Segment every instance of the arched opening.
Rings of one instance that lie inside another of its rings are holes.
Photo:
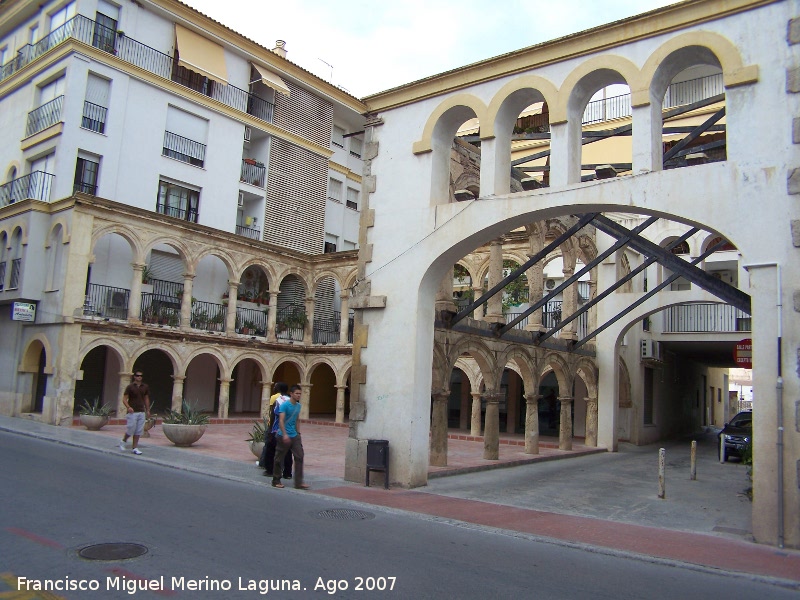
[[[46,394],[47,384],[47,376],[45,372],[46,362],[46,353],[43,346],[39,354],[37,369],[34,376],[33,385],[33,394],[31,403],[32,407],[31,413],[43,413],[44,399]]]
[[[514,124],[511,141],[511,177],[510,188],[511,192],[519,191],[518,187],[524,190],[531,190],[550,186],[551,152],[550,129],[550,116],[548,102],[541,100],[527,105],[519,114]]]
[[[303,341],[307,319],[305,306],[306,292],[306,285],[298,275],[290,274],[283,279],[280,285],[277,303],[276,332],[278,340],[295,341]]]
[[[541,436],[559,437],[560,418],[559,389],[558,383],[554,372],[550,371],[542,378],[539,387],[539,392],[540,398],[538,404],[539,432]]]
[[[52,230],[48,237],[46,251],[46,268],[47,268],[45,285],[47,290],[52,291],[60,289],[63,284],[62,278],[64,274],[63,263],[63,237],[64,233],[61,224],[57,224]]]
[[[181,323],[181,305],[184,288],[184,274],[188,271],[182,253],[177,249],[167,244],[160,243],[153,247],[145,261],[146,266],[143,275],[141,311],[141,318],[143,322],[178,327]]]
[[[81,380],[76,381],[73,408],[73,412],[77,412],[85,400],[91,404],[96,398],[100,404],[107,404],[116,410],[119,399],[120,381],[120,373],[123,367],[122,362],[117,352],[108,346],[102,345],[94,348],[87,353],[81,364],[81,369],[83,376]]]
[[[151,411],[162,413],[172,408],[173,375],[174,374],[172,362],[166,353],[156,348],[145,352],[136,359],[133,366],[133,372],[141,371],[143,375],[143,381],[148,384],[150,389]]]
[[[86,295],[83,309],[84,315],[123,319],[127,319],[133,273],[132,264],[134,257],[133,250],[129,241],[117,233],[110,233],[99,238],[96,242],[93,250],[94,262],[90,264],[87,274]],[[51,247],[57,240],[51,240]]]
[[[186,378],[184,382],[184,397],[189,404],[196,409],[207,412],[219,413],[220,369],[216,358],[210,354],[199,354],[192,359],[186,369]]]
[[[326,363],[322,363],[315,366],[310,376],[309,382],[311,385],[308,402],[310,415],[327,419],[335,418],[336,412],[337,391],[336,386],[336,375],[332,368]]]
[[[261,368],[254,359],[245,358],[236,364],[233,370],[229,393],[229,413],[260,413],[262,392],[263,386]]]
[[[266,336],[268,321],[270,296],[269,291],[269,280],[262,266],[256,265],[250,265],[245,270],[240,278],[237,290],[237,302],[235,327],[237,332],[244,335]],[[229,293],[227,289],[222,295],[222,304],[227,304]]]
[[[517,372],[508,367],[504,369],[500,385],[504,400],[501,400],[500,409],[500,431],[511,434],[524,433],[524,427],[525,423],[524,416],[526,403],[524,399],[524,385],[522,379]]]
[[[470,428],[471,404],[471,385],[468,377],[462,370],[456,367],[452,369],[449,382],[450,396],[448,400],[448,428],[465,430]]]
[[[229,271],[224,261],[214,254],[204,256],[197,264],[195,277],[192,284],[192,291],[190,324],[192,328],[205,331],[220,332],[225,331],[227,312],[227,303],[221,303],[221,297],[228,289]]]
[[[299,385],[301,381],[301,374],[299,368],[295,363],[288,361],[284,361],[276,367],[271,380],[275,383],[280,382],[284,382],[290,387],[293,385]]]
[[[341,317],[341,307],[337,282],[335,278],[327,276],[317,282],[314,298],[313,344],[329,344],[338,343],[340,337]]]
[[[8,269],[9,238],[7,232],[2,232],[0,235],[0,291],[4,290],[6,286]]]

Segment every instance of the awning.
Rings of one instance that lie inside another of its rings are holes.
[[[176,41],[179,58],[179,65],[201,74],[223,85],[227,85],[227,72],[223,47],[176,23],[175,25]]]
[[[266,85],[285,95],[290,95],[290,90],[284,82],[279,76],[260,66],[254,63],[251,63],[260,76],[260,81]]]

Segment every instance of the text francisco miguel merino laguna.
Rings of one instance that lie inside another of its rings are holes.
[[[299,580],[279,579],[251,579],[239,577],[235,580],[206,578],[194,579],[173,576],[169,578],[170,587],[166,587],[167,579],[163,575],[153,579],[135,579],[122,576],[106,577],[105,581],[96,579],[78,579],[67,576],[59,579],[34,579],[23,577],[17,577],[18,591],[124,591],[132,595],[140,591],[253,591],[263,595],[271,591],[298,591],[303,589]]]

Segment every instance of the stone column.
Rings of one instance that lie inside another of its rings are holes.
[[[342,290],[340,294],[340,334],[339,343],[343,345],[348,344],[349,316],[349,299],[350,295],[348,291]]]
[[[266,418],[268,417],[269,403],[269,399],[271,395],[271,391],[273,382],[262,382],[262,386],[260,408],[260,414],[262,419]]]
[[[429,464],[432,466],[447,466],[447,416],[449,395],[449,390],[432,394],[433,406],[431,420],[431,430]]]
[[[483,458],[489,460],[499,460],[499,403],[501,394],[496,392],[484,393],[484,397],[487,401],[486,410],[484,434],[484,449]]]
[[[446,273],[441,282],[436,294],[435,307],[436,312],[446,311],[457,312],[457,308],[453,300],[453,267],[446,272]]]
[[[502,270],[503,256],[502,239],[498,239],[490,241],[490,255],[489,278],[488,285],[490,289],[499,283],[502,279]],[[502,310],[502,292],[494,295],[488,302],[487,309],[487,313],[484,320],[494,323],[504,323],[505,321]]]
[[[348,386],[335,386],[337,393],[336,400],[336,404],[335,423],[344,423],[345,413],[345,392]]]
[[[173,386],[171,398],[171,411],[180,412],[182,408],[184,385],[186,377],[179,375],[173,375]]]
[[[220,378],[219,403],[218,417],[221,419],[227,419],[229,410],[229,390],[232,379],[228,378]]]
[[[539,261],[527,271],[529,294],[529,305],[538,302],[543,296],[543,272],[544,268],[543,261]],[[542,308],[540,308],[529,316],[525,329],[529,331],[541,331],[544,329],[542,321]],[[536,253],[528,254],[528,258],[532,258]]]
[[[227,313],[225,325],[225,332],[227,335],[231,335],[235,333],[236,325],[237,301],[238,287],[238,282],[228,280],[228,292]]]
[[[539,454],[539,431],[538,408],[538,401],[541,396],[540,394],[525,394],[526,406],[525,435],[525,448],[524,452],[528,454]]]
[[[305,344],[313,344],[314,312],[314,296],[308,296],[305,300],[305,307],[306,323],[305,323],[303,340]]]
[[[301,411],[299,417],[301,419],[308,420],[310,416],[310,394],[313,384],[305,384],[301,383],[300,386],[302,390],[301,401]]]
[[[474,309],[472,317],[476,320],[483,320],[483,314],[484,306],[482,305]],[[483,295],[483,290],[482,286],[472,286],[473,296],[473,300],[477,300],[479,298]]]
[[[597,447],[598,413],[598,401],[596,397],[585,397],[586,407],[586,423],[585,446]]]
[[[116,414],[118,418],[126,418],[127,411],[123,402],[123,398],[125,390],[132,380],[133,372],[119,372],[119,381]]]
[[[132,263],[133,274],[130,286],[130,291],[128,303],[128,307],[127,320],[132,323],[137,324],[141,322],[141,317],[140,319],[142,296],[142,272],[146,264]]]
[[[477,437],[481,435],[481,392],[471,392],[472,400],[471,421],[470,430],[470,435]]]
[[[191,329],[192,293],[194,274],[184,273],[184,287],[181,304],[181,310],[180,314],[181,318],[180,328],[186,330]]]
[[[562,320],[571,315],[576,311],[577,305],[577,286],[575,281],[563,291],[562,313]],[[577,320],[573,320],[560,331],[560,339],[571,340],[576,339],[576,330]],[[574,274],[574,268],[564,267],[562,271],[565,280]]]
[[[267,341],[273,342],[277,341],[276,331],[277,311],[277,301],[279,293],[278,291],[269,291],[270,300],[268,313],[267,334]]]
[[[574,398],[565,396],[557,398],[560,404],[559,450],[572,450],[572,418],[571,409]]]
[[[470,420],[470,397],[468,388],[465,380],[462,379],[460,405],[460,410],[459,429],[464,430],[468,428]]]

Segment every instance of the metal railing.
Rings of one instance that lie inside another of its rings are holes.
[[[107,113],[107,108],[85,101],[84,103],[81,127],[99,133],[103,134],[105,129],[105,125]]]
[[[50,193],[54,175],[40,171],[36,171],[27,175],[20,177],[0,186],[0,207],[19,201],[27,199],[34,199],[47,202],[50,198]]]
[[[314,344],[334,344],[339,342],[341,322],[341,314],[335,311],[332,316],[328,318],[315,318],[313,326],[312,338]]]
[[[262,310],[253,309],[249,308],[237,307],[236,314],[236,332],[246,335],[266,336],[267,325],[268,321],[268,309]]]
[[[259,240],[261,239],[261,231],[256,229],[236,225],[236,234],[250,239]]]
[[[28,137],[46,129],[60,121],[63,107],[64,95],[61,95],[31,111],[27,114],[27,119],[25,136]]]
[[[304,307],[297,305],[290,305],[277,310],[276,333],[278,339],[296,341],[302,341],[304,338],[304,334],[306,319],[306,315]]]
[[[73,187],[73,193],[77,193],[80,192],[92,195],[96,195],[97,185],[83,182],[76,182]]]
[[[181,322],[181,303],[172,298],[151,293],[142,293],[142,300],[140,316],[143,323],[165,325],[175,327],[179,326]]]
[[[156,50],[82,15],[77,15],[33,45],[29,44],[21,48],[18,54],[0,68],[0,81],[9,77],[54,47],[70,39],[75,39],[109,53],[124,61],[169,80],[185,85],[175,73],[177,64],[172,56]],[[214,82],[210,89],[209,96],[229,106],[267,122],[272,122],[274,106],[262,98],[232,85],[224,85]]]
[[[259,187],[263,188],[265,184],[266,167],[262,164],[258,164],[251,159],[243,159],[241,167],[240,181]]]
[[[669,307],[663,311],[663,331],[673,333],[691,333],[744,332],[751,332],[751,316],[730,305],[711,303],[677,305]]]
[[[128,316],[128,311],[130,292],[128,289],[90,283],[87,288],[83,310],[83,314],[89,316],[95,316],[125,320]]]
[[[195,166],[203,167],[206,149],[206,145],[201,143],[168,131],[165,132],[162,155],[191,164]]]
[[[209,331],[216,331],[221,332],[225,330],[225,324],[227,312],[227,305],[220,304],[201,301],[192,301],[192,310],[190,322],[190,326],[195,329],[199,329]]]
[[[192,222],[193,223],[197,223],[198,219],[198,212],[193,209],[188,210],[166,205],[157,202],[156,212],[175,218]]]
[[[9,285],[7,289],[18,289],[20,281],[21,275],[21,258],[11,260],[11,269]]]
[[[632,115],[631,102],[631,98],[630,94],[623,94],[589,102],[585,108],[582,120],[583,124],[598,122],[627,117]]]
[[[3,291],[5,287],[5,278],[6,274],[7,262],[4,262],[0,263],[0,291]]]

